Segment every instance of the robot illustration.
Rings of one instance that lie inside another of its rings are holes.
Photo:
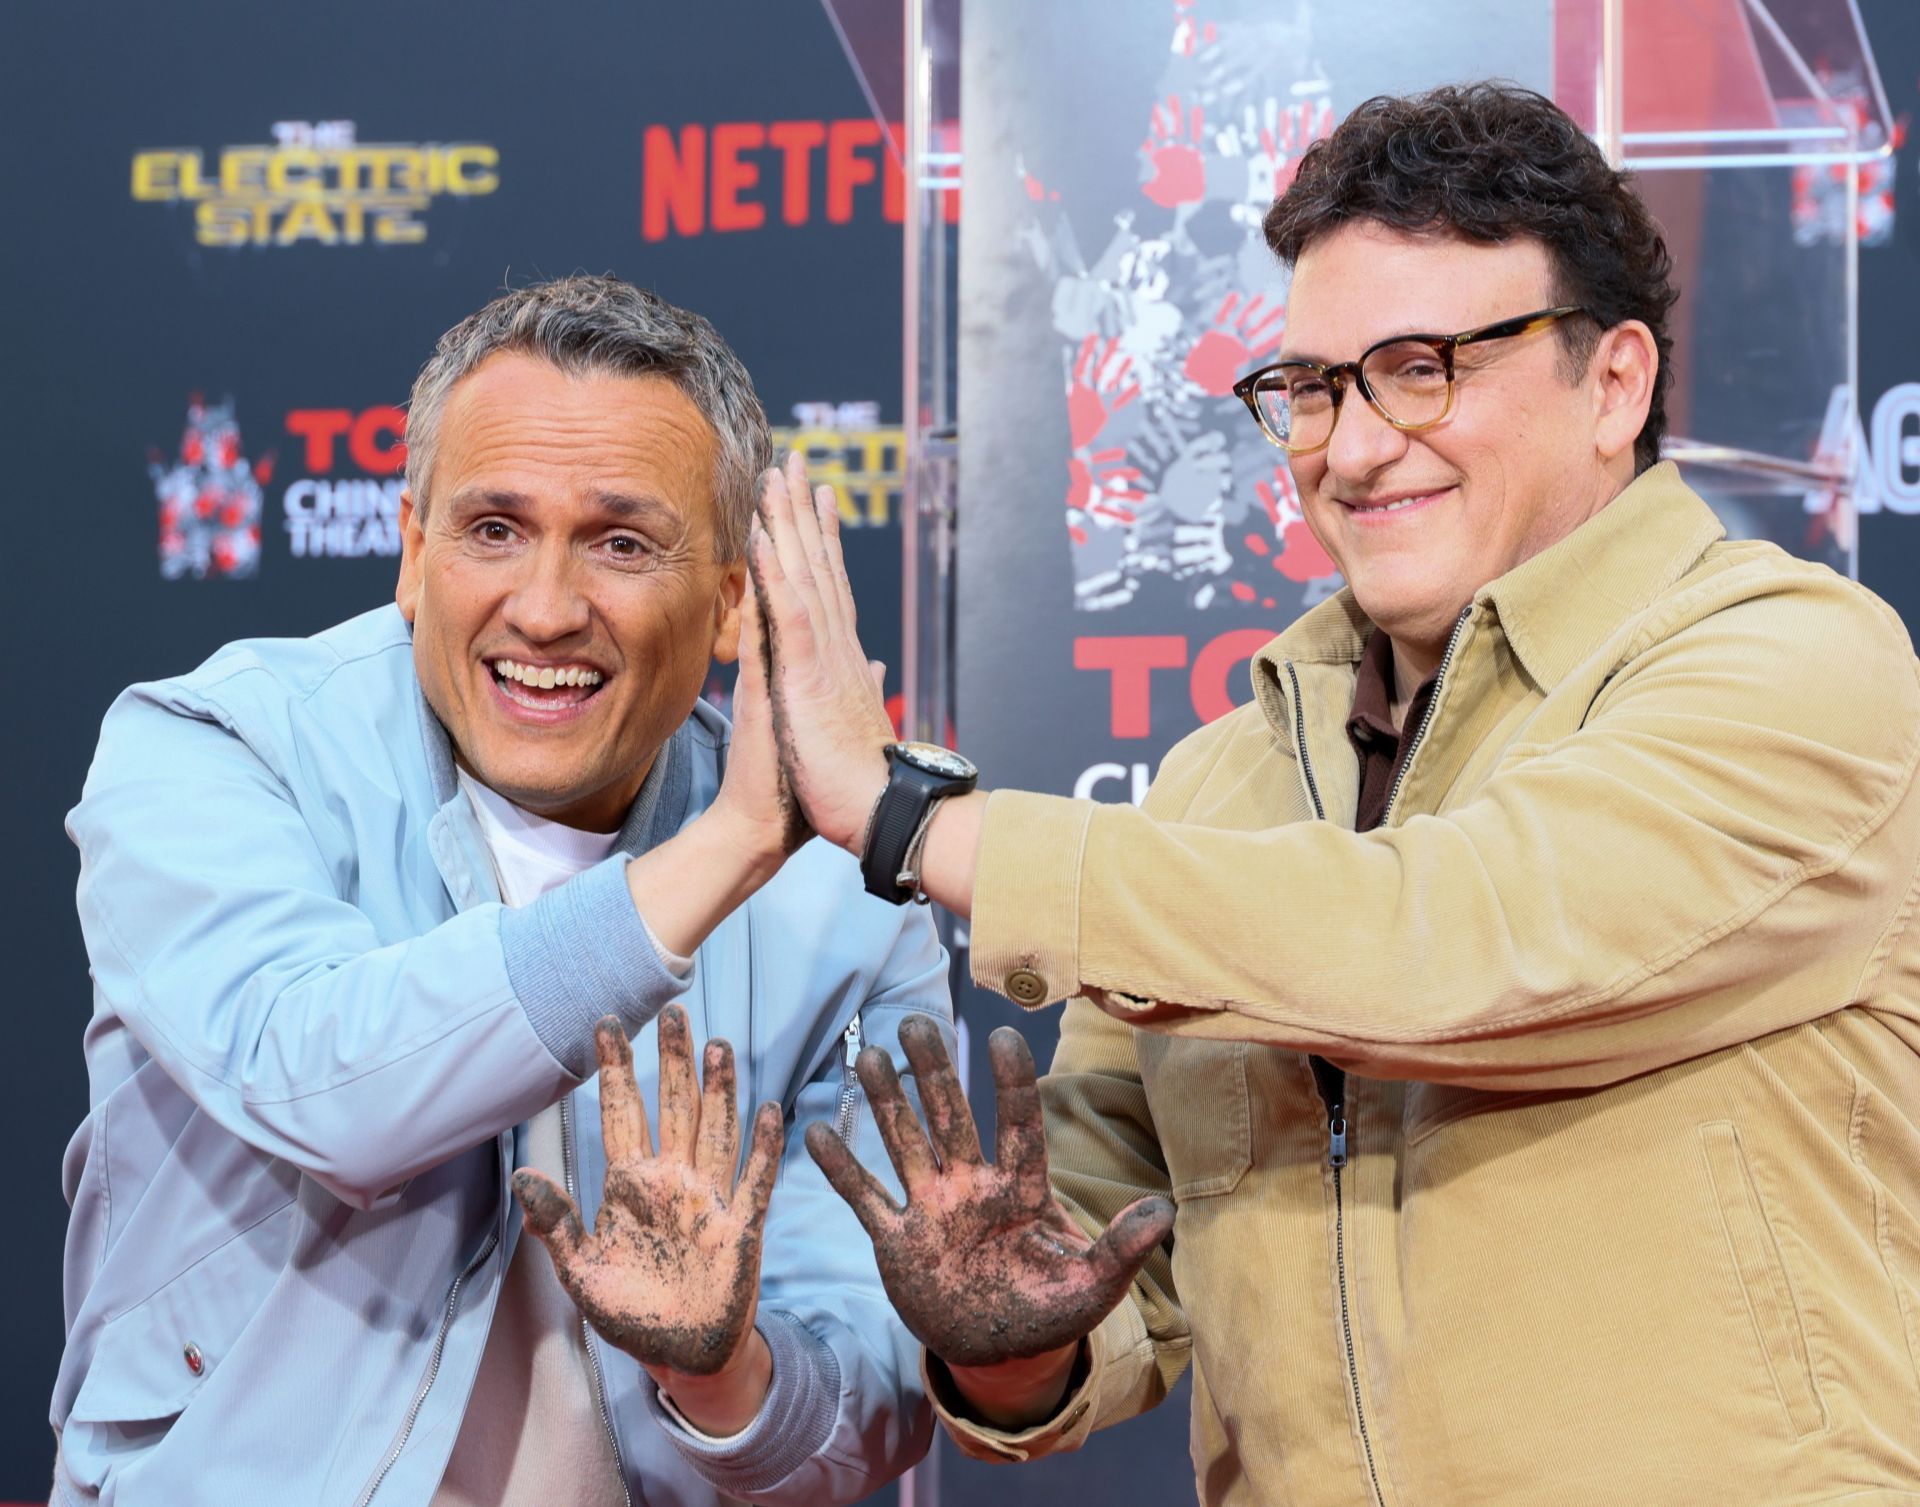
[[[257,572],[260,558],[262,487],[272,476],[272,455],[250,464],[244,455],[233,400],[209,406],[197,394],[191,399],[176,459],[168,464],[157,451],[149,454],[149,469],[158,510],[158,543],[161,574],[165,578],[250,577]]]

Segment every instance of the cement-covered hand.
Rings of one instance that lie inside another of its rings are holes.
[[[671,1377],[710,1378],[746,1363],[754,1336],[763,1230],[783,1144],[779,1106],[762,1104],[752,1124],[750,1153],[736,1183],[740,1143],[733,1050],[724,1040],[706,1043],[703,1088],[696,1074],[687,1015],[678,1005],[669,1005],[660,1015],[660,1145],[656,1154],[633,1071],[631,1048],[617,1021],[601,1021],[597,1034],[606,1182],[594,1229],[586,1231],[573,1200],[547,1176],[523,1167],[512,1180],[529,1228],[550,1251],[559,1278],[585,1316],[606,1339],[641,1362],[680,1401]]]
[[[796,454],[780,469],[767,471],[749,546],[749,562],[770,638],[772,714],[782,769],[811,827],[834,844],[858,853],[869,815],[889,776],[884,750],[895,734],[857,633],[854,601],[839,543],[837,503],[830,487],[809,491],[803,463]]]
[[[928,1125],[924,1133],[886,1053],[869,1048],[855,1066],[908,1199],[904,1209],[824,1124],[808,1127],[807,1148],[871,1236],[886,1292],[907,1327],[935,1354],[954,1367],[994,1366],[1072,1347],[1123,1299],[1138,1268],[1172,1228],[1174,1210],[1166,1198],[1145,1197],[1123,1209],[1098,1239],[1090,1239],[1051,1195],[1040,1105],[1032,1056],[1019,1032],[1003,1027],[988,1042],[997,1093],[996,1162],[986,1164],[967,1101],[934,1024],[915,1019],[901,1026],[900,1040],[916,1080]]]

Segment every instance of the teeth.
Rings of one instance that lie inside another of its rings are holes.
[[[561,686],[595,687],[602,683],[603,677],[599,671],[577,666],[557,667],[532,667],[505,658],[493,662],[493,670],[500,678],[534,688],[546,689]]]

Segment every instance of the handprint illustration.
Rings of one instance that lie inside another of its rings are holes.
[[[1231,394],[1232,382],[1278,350],[1286,330],[1285,275],[1264,244],[1259,222],[1309,146],[1332,129],[1331,86],[1312,54],[1310,16],[1283,4],[1231,22],[1206,19],[1193,0],[1173,0],[1167,61],[1144,110],[1137,191],[1100,217],[1111,229],[1096,255],[1081,253],[1082,227],[1065,185],[1031,141],[1013,164],[1027,214],[1015,234],[1050,283],[1049,322],[1060,338],[1069,447],[1065,505],[1079,610],[1108,611],[1173,590],[1184,605],[1288,612],[1323,594],[1335,572],[1289,500],[1284,506],[1267,470],[1272,452]],[[1268,530],[1249,531],[1257,503],[1270,516]]]
[[[1243,302],[1238,294],[1228,294],[1214,314],[1212,325],[1194,342],[1183,368],[1184,375],[1204,392],[1217,397],[1229,395],[1236,380],[1261,357],[1278,348],[1285,333],[1285,306],[1269,307],[1259,294]]]
[[[1206,169],[1200,148],[1205,122],[1204,108],[1196,103],[1188,113],[1177,93],[1153,108],[1149,138],[1141,145],[1152,174],[1143,187],[1143,193],[1152,202],[1166,209],[1199,202],[1206,193]]]
[[[1271,477],[1257,484],[1255,490],[1268,516],[1280,548],[1272,560],[1272,567],[1291,581],[1303,583],[1335,575],[1338,569],[1305,522],[1291,474],[1285,465],[1277,465]],[[1267,554],[1268,546],[1257,536],[1249,536],[1248,543],[1258,554]]]

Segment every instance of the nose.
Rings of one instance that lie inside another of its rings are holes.
[[[565,540],[548,539],[526,554],[522,574],[505,602],[504,615],[507,624],[531,644],[551,643],[588,630],[592,607],[574,576],[577,563]]]
[[[1326,466],[1342,482],[1363,483],[1406,454],[1410,436],[1386,421],[1355,387],[1346,393],[1336,425],[1325,453]]]

